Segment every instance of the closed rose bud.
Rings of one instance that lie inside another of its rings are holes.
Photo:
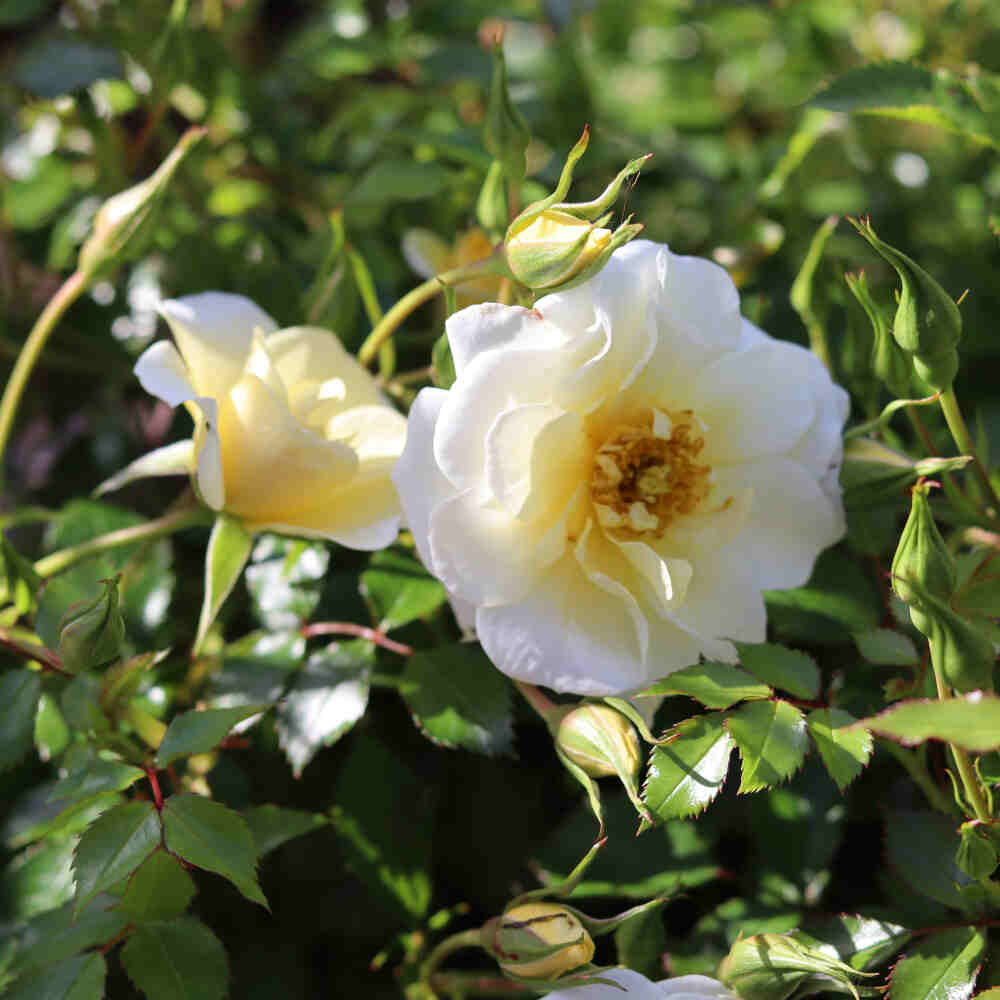
[[[635,728],[623,715],[607,705],[592,704],[582,706],[571,711],[561,720],[557,735],[558,745],[565,755],[591,777],[597,778],[619,774],[634,779],[641,763],[640,745]]]
[[[93,600],[77,602],[69,607],[60,620],[57,653],[65,667],[72,672],[99,667],[118,657],[124,640],[124,622],[119,608],[118,577],[102,581],[104,588],[103,592]]]
[[[927,496],[930,486],[919,482],[912,490],[911,511],[900,538],[892,564],[892,586],[897,595],[910,606],[913,623],[923,634],[928,635],[927,629],[922,623],[923,617],[920,598],[910,583],[914,583],[942,601],[950,600],[956,585],[956,570],[954,560],[936,526]]]
[[[849,992],[858,995],[852,981],[855,976],[863,975],[844,963],[817,949],[801,943],[789,935],[761,934],[739,939],[718,968],[718,975],[723,984],[737,992],[743,1000],[783,1000],[793,995],[802,996],[818,992]]]
[[[553,979],[590,962],[594,953],[594,943],[576,915],[563,906],[547,901],[517,905],[485,925],[482,934],[483,944],[494,956],[503,971],[515,977],[529,979]]]
[[[991,832],[991,826],[978,820],[973,820],[962,824],[960,828],[960,843],[956,856],[956,862],[959,868],[973,879],[989,879],[997,866],[999,861],[995,839],[998,834]]]
[[[912,356],[916,374],[939,392],[950,388],[958,368],[957,344],[961,336],[962,324],[961,314],[955,302],[933,277],[908,256],[880,239],[875,233],[869,222],[854,222],[858,231],[881,257],[896,270],[901,282],[899,301],[893,324],[893,336],[897,344]]]

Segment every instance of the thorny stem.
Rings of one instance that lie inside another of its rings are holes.
[[[0,645],[27,659],[37,661],[47,670],[70,677],[74,675],[65,668],[60,658],[48,648],[17,637],[8,629],[0,627]]]
[[[77,270],[66,280],[48,303],[38,318],[24,343],[0,400],[0,460],[4,455],[19,404],[31,373],[51,333],[67,309],[86,290],[91,276],[83,271]]]
[[[411,656],[414,652],[413,647],[391,640],[381,631],[355,623],[343,622],[323,622],[306,625],[301,630],[302,637],[311,638],[316,636],[341,634],[354,636],[367,640],[402,656]]]
[[[953,386],[941,393],[939,404],[953,438],[961,454],[973,456],[972,464],[988,504],[992,505],[996,517],[996,509],[1000,507],[1000,500],[993,489],[983,464],[977,452],[961,412]]]
[[[381,346],[404,320],[420,306],[442,292],[445,286],[458,284],[493,272],[494,254],[471,264],[442,273],[422,283],[401,298],[374,327],[358,351],[358,360],[363,365],[368,365],[378,353]]]

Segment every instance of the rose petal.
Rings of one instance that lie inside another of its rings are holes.
[[[134,367],[134,371],[142,387],[148,392],[174,407],[195,398],[198,394],[184,361],[174,345],[167,341],[159,341],[150,346],[140,357]]]
[[[557,347],[565,342],[566,336],[562,331],[544,321],[536,310],[488,302],[471,306],[454,314],[447,319],[446,330],[457,376],[463,376],[471,363],[481,356],[498,350],[525,349],[546,349]]]
[[[812,423],[816,412],[815,391],[811,383],[815,358],[795,345],[770,340],[739,353],[728,354],[703,369],[694,382],[691,398],[696,417],[710,428],[705,435],[705,449],[699,457],[713,467],[786,452],[796,444]]]
[[[159,448],[135,460],[119,472],[102,483],[94,490],[94,496],[99,496],[118,489],[139,478],[173,475],[191,475],[195,460],[194,442],[189,439]]]
[[[589,477],[590,451],[581,416],[547,404],[519,406],[498,415],[487,435],[485,443],[486,457],[485,479],[494,497],[511,516],[529,520],[544,515],[546,511],[561,510],[575,487]]]
[[[191,379],[200,395],[221,398],[240,376],[249,350],[254,328],[268,334],[278,328],[272,318],[245,296],[216,292],[206,292],[160,303],[159,311],[166,319],[189,371]]]

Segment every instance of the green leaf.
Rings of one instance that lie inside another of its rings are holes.
[[[880,665],[907,666],[916,665],[919,661],[919,655],[913,642],[908,636],[895,630],[879,628],[857,633],[854,638],[860,653],[869,663]]]
[[[62,905],[73,897],[73,864],[74,840],[68,839],[47,842],[34,849],[20,853],[9,864],[0,878],[0,898],[4,899],[7,919],[27,919]]]
[[[0,676],[0,771],[17,764],[32,748],[36,714],[41,692],[41,675],[35,671],[15,669]]]
[[[618,961],[622,964],[654,979],[663,973],[662,958],[667,949],[667,943],[662,914],[655,911],[627,921],[615,930],[614,937]]]
[[[900,951],[913,936],[913,932],[890,922],[857,915],[841,914],[826,921],[818,926],[810,925],[810,935],[799,933],[799,937],[807,937],[819,944],[825,944],[834,949],[837,958],[862,971],[882,964]]]
[[[895,809],[887,816],[886,851],[889,863],[915,892],[952,907],[967,909],[969,904],[957,886],[968,884],[970,880],[960,870],[954,862],[960,842],[953,819],[938,813]]]
[[[78,34],[71,35],[67,33],[40,37],[24,50],[13,69],[13,76],[19,86],[41,98],[52,98],[81,91],[100,79],[122,77],[122,62],[117,50],[87,41]]]
[[[13,824],[5,824],[5,839],[7,847],[18,848],[43,838],[58,837],[62,839],[82,831],[107,811],[122,802],[122,796],[114,792],[100,792],[79,800],[64,808],[55,805],[55,814],[48,813],[42,817],[38,823],[30,826],[21,826],[15,831],[10,830]]]
[[[239,814],[218,803],[194,794],[185,793],[167,798],[162,811],[164,836],[167,849],[194,865],[217,873],[228,879],[249,899],[267,907],[267,901],[257,881],[256,870],[257,852],[250,829]]]
[[[229,976],[227,957],[222,944],[204,924],[191,917],[183,917],[177,920],[149,922],[139,927],[122,948],[121,961],[131,981],[150,1000],[221,1000],[226,995]]]
[[[156,755],[156,766],[162,769],[180,757],[211,751],[219,745],[236,724],[267,709],[266,705],[243,706],[189,711],[174,718],[169,725]]]
[[[363,733],[355,743],[336,787],[332,817],[350,866],[371,890],[407,919],[420,918],[427,912],[432,890],[429,873],[434,807],[434,787],[415,775],[399,757]]]
[[[800,711],[784,700],[752,702],[728,715],[726,726],[740,750],[742,761],[742,777],[739,794],[757,791],[780,783],[792,775],[801,766],[808,748],[808,738],[805,721]]]
[[[982,930],[969,927],[946,930],[920,939],[894,967],[890,982],[891,1000],[967,1000],[972,996],[978,971],[986,949],[986,937]]]
[[[673,739],[668,744],[656,746],[651,754],[643,791],[643,800],[659,819],[683,818],[701,812],[718,794],[725,780],[733,741],[724,724],[724,716],[720,713],[710,713],[686,720],[674,726],[670,732]]]
[[[642,692],[641,696],[657,696],[686,695],[713,709],[725,709],[739,701],[771,697],[774,691],[767,685],[757,681],[749,674],[737,667],[724,662],[706,662],[685,668],[670,675]]]
[[[85,950],[112,940],[122,931],[128,922],[124,914],[106,910],[106,899],[96,900],[74,919],[73,905],[69,903],[39,915],[26,924],[17,934],[18,948],[9,968],[12,974],[22,974],[72,957]]]
[[[17,980],[3,995],[6,1000],[103,1000],[106,972],[106,961],[101,953],[90,953],[72,957],[44,967]]]
[[[49,802],[64,799],[79,800],[103,792],[122,791],[145,776],[142,769],[119,761],[93,757],[80,768],[58,782],[49,795]]]
[[[400,201],[412,201],[433,197],[451,185],[453,175],[451,171],[434,162],[421,163],[410,159],[379,159],[363,176],[349,195],[349,203],[371,203],[380,205]]]
[[[169,920],[181,916],[195,895],[196,888],[193,880],[176,859],[163,850],[155,850],[142,864],[131,877],[118,909],[132,922],[141,923],[160,920]]]
[[[837,549],[828,549],[818,558],[810,580],[803,587],[765,592],[769,623],[780,640],[814,642],[850,642],[853,633],[878,627],[880,620],[881,596],[876,584],[857,562]]]
[[[844,74],[815,96],[810,103],[830,110],[874,113],[934,125],[995,146],[999,146],[995,107],[983,103],[981,80],[966,80],[946,70],[933,71],[908,63],[893,61],[860,67]],[[990,85],[992,75],[984,72],[985,81]]]
[[[329,823],[328,818],[320,814],[285,808],[271,803],[246,809],[243,813],[243,817],[250,829],[254,839],[258,857],[261,857],[288,841],[310,832]]]
[[[330,558],[329,549],[323,544],[265,534],[259,537],[253,547],[250,564],[246,568],[245,579],[258,619],[268,631],[273,632],[297,628],[312,615],[319,601]]]
[[[359,640],[332,644],[310,656],[305,666],[296,676],[291,688],[281,702],[278,710],[277,729],[280,742],[297,778],[321,747],[332,745],[364,715],[369,698],[369,673],[374,660],[374,646],[366,641]]]
[[[418,561],[398,550],[388,549],[376,553],[372,558],[366,571],[361,574],[361,590],[374,604],[380,620],[379,629],[386,632],[431,614],[446,600],[446,594],[442,585],[426,571]]]
[[[453,748],[460,747],[491,755],[510,753],[512,743],[512,711],[510,682],[494,666],[479,646],[467,643],[457,643],[415,653],[407,660],[401,692],[422,731],[434,742]]]
[[[77,913],[96,893],[110,888],[132,873],[159,844],[161,835],[160,819],[154,806],[148,802],[136,801],[119,805],[105,813],[87,828],[77,846],[74,859],[74,871],[77,885],[76,896]]]
[[[804,699],[816,699],[820,690],[820,676],[818,668],[812,658],[800,651],[776,644],[747,644],[736,642],[743,667],[753,676],[766,683]]]
[[[851,729],[858,721],[847,712],[839,709],[818,709],[809,713],[806,722],[830,776],[842,791],[859,775],[868,762],[873,751],[873,739],[868,731],[860,727]]]
[[[253,538],[239,519],[220,513],[214,523],[206,553],[205,574],[205,591],[194,649],[199,648],[225,600],[235,585],[250,555]]]
[[[913,700],[900,702],[878,715],[861,720],[859,725],[904,744],[915,745],[930,739],[937,739],[953,743],[971,751],[988,751],[1000,747],[1000,700],[997,696],[976,691],[963,697],[935,700]]]

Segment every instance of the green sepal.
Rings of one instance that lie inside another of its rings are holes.
[[[220,512],[214,523],[206,553],[204,597],[194,647],[195,652],[199,650],[224,601],[234,587],[248,560],[251,552],[253,536],[239,519]]]
[[[902,286],[893,325],[893,336],[897,344],[912,356],[916,374],[936,390],[944,391],[950,388],[958,368],[958,354],[956,348],[962,332],[961,314],[955,302],[929,274],[908,256],[880,239],[868,220],[851,220],[858,232],[886,262],[896,270]]]
[[[506,65],[502,47],[499,41],[493,46],[493,72],[484,126],[484,144],[495,160],[501,162],[507,181],[513,185],[520,185],[526,175],[526,163],[525,152],[531,137],[526,121],[511,100],[508,89]]]
[[[65,611],[58,624],[59,638],[56,652],[66,669],[74,673],[84,670],[98,668],[118,658],[125,638],[124,622],[119,605],[119,575],[100,581],[104,588],[102,593],[92,600],[76,602]]]
[[[868,285],[865,272],[846,274],[845,279],[849,289],[869,320],[873,333],[869,361],[870,370],[877,376],[894,396],[902,398],[909,396],[912,379],[912,364],[907,355],[893,338],[890,316],[890,307],[876,302]]]

